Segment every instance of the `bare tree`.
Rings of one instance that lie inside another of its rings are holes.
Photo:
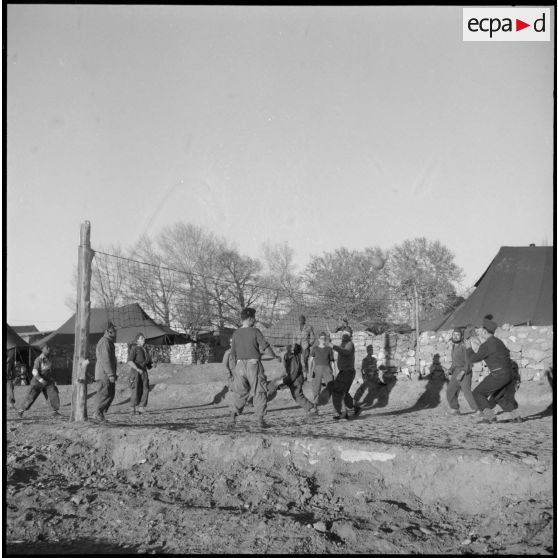
[[[294,250],[285,242],[277,244],[264,243],[261,247],[262,271],[261,278],[262,290],[259,314],[261,316],[260,321],[271,324],[291,307],[304,304],[302,292],[303,285],[302,278],[296,273],[294,262]]]
[[[240,255],[237,250],[224,239],[191,224],[176,223],[163,231],[157,240],[167,264],[180,272],[182,276],[178,290],[182,306],[174,313],[190,330],[211,325],[221,327],[228,324],[237,326],[241,308],[254,303],[258,299],[259,291],[257,284],[260,263],[256,260]]]
[[[128,266],[126,262],[126,254],[123,248],[118,245],[110,245],[105,249],[101,247],[95,252],[92,265],[91,288],[91,302],[92,306],[98,306],[106,308],[112,308],[129,303],[129,292],[127,280],[129,279],[128,270]]]
[[[174,312],[174,318],[185,330],[194,335],[204,326],[212,322],[212,311],[210,303],[210,299],[207,295],[207,276],[211,271],[211,262],[215,249],[215,239],[213,235],[194,225],[178,222],[164,229],[160,234],[157,239],[163,257],[168,266],[179,273],[176,302]]]
[[[164,266],[165,261],[162,253],[151,238],[144,235],[140,238],[131,251],[131,258],[143,263],[134,263],[130,266],[128,279],[130,291],[134,293],[136,301],[153,317],[169,327],[174,320],[174,314],[179,291],[179,277]]]
[[[438,241],[430,241],[422,237],[411,240],[407,240],[391,249],[389,255],[385,269],[391,286],[400,298],[407,301],[408,309],[412,308],[412,304],[415,296],[415,288],[419,299],[419,314],[421,318],[429,317],[447,309],[456,304],[456,286],[461,280],[464,272],[455,264],[453,253]],[[399,319],[404,310],[400,306],[399,311]]]
[[[386,295],[388,287],[383,271],[377,269],[375,263],[376,257],[381,254],[380,248],[369,248],[364,251],[350,251],[344,247],[329,253],[325,253],[321,256],[313,256],[305,271],[308,289],[315,297],[315,303],[321,311],[337,318],[353,318],[365,321],[385,321],[389,311],[389,302]]]
[[[234,248],[222,244],[216,258],[216,263],[221,279],[218,283],[219,291],[218,299],[222,304],[223,316],[228,323],[240,325],[240,313],[243,308],[256,305],[262,290],[258,283],[261,266],[260,262],[254,259],[240,255]]]

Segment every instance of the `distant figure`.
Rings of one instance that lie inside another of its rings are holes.
[[[302,313],[299,317],[299,325],[293,333],[291,345],[299,344],[302,349],[302,359],[304,380],[306,380],[308,376],[308,362],[311,348],[316,340],[315,333],[311,325],[306,323],[306,317]]]
[[[115,385],[117,378],[117,363],[114,342],[116,338],[116,327],[109,321],[106,326],[104,334],[97,344],[96,352],[95,378],[97,385],[96,410],[91,419],[101,422],[106,422],[105,414],[108,410],[115,396]]]
[[[509,411],[514,422],[523,422],[518,410],[518,404],[514,397],[515,390],[510,389],[514,386],[515,379],[509,350],[502,341],[494,335],[498,325],[493,319],[491,314],[483,318],[483,327],[480,334],[482,342],[476,353],[472,348],[468,347],[467,353],[472,364],[484,360],[490,372],[473,391],[475,401],[482,415],[480,422],[493,422],[497,420],[493,410],[494,405],[490,403],[488,398],[503,388],[508,387],[504,392],[504,396],[498,404]]]
[[[127,363],[131,370],[130,384],[131,386],[131,411],[134,416],[136,413],[136,406],[138,413],[143,413],[146,409],[148,401],[149,389],[149,380],[148,371],[154,366],[151,357],[145,347],[145,335],[142,333],[138,333],[130,350]]]
[[[302,350],[300,345],[296,344],[292,348],[288,345],[287,350],[284,356],[284,364],[286,375],[283,379],[283,383],[290,389],[292,396],[296,403],[306,411],[309,418],[314,418],[317,414],[317,409],[315,405],[303,395],[303,388],[304,380],[301,354]]]
[[[229,348],[225,352],[223,356],[222,362],[227,370],[229,374],[229,378],[232,379],[233,373],[236,363],[231,357],[232,337],[229,341]]]
[[[356,374],[354,363],[355,363],[355,347],[351,339],[351,335],[347,330],[342,334],[341,345],[333,345],[333,350],[338,353],[338,358],[337,363],[338,373],[334,380],[332,387],[333,388],[332,399],[334,408],[337,413],[333,418],[338,421],[340,418],[349,419],[348,410],[354,408],[353,399],[348,393]]]
[[[478,408],[471,390],[472,376],[472,365],[468,356],[461,328],[455,328],[452,333],[452,351],[451,355],[452,363],[450,369],[451,377],[446,392],[447,400],[450,407],[450,413],[456,415],[460,414],[458,399],[459,394],[461,390],[469,406],[472,410],[476,412]]]
[[[16,363],[16,379],[17,385],[29,385],[28,371],[27,367],[25,363],[20,362],[18,367]]]
[[[58,411],[60,407],[59,392],[54,380],[54,370],[52,361],[49,357],[51,350],[49,344],[42,345],[41,354],[35,359],[32,372],[32,378],[28,392],[21,409],[18,411],[20,417],[23,417],[24,412],[29,409],[36,400],[38,396],[42,393],[48,401],[52,409],[52,416],[61,416]]]
[[[333,390],[333,383],[334,379],[333,374],[334,355],[333,350],[327,343],[328,335],[324,332],[319,332],[318,344],[313,346],[310,351],[309,366],[309,376],[311,380],[312,391],[314,396],[313,400],[316,410],[322,391],[322,386],[325,385],[324,391],[328,392],[328,400]]]
[[[7,351],[6,370],[5,377],[6,375],[6,388],[11,409],[16,409],[15,405],[14,384],[16,380],[17,376],[16,369],[16,349],[12,348]]]
[[[267,425],[264,421],[267,405],[267,381],[261,359],[264,354],[281,362],[281,357],[277,356],[259,329],[254,327],[256,311],[252,308],[244,308],[241,313],[242,326],[233,333],[230,356],[236,363],[233,373],[229,397],[229,402],[231,409],[231,415],[228,427],[233,427],[236,421],[236,417],[242,413],[249,396],[253,395],[253,403],[259,426],[264,429]]]

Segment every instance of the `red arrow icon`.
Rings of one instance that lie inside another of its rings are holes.
[[[530,24],[526,23],[525,22],[521,20],[516,18],[516,31],[519,31],[525,28],[530,26]]]

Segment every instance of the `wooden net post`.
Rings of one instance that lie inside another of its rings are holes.
[[[70,421],[87,421],[87,410],[86,406],[87,394],[86,371],[88,363],[88,343],[90,319],[90,299],[91,267],[93,255],[90,245],[90,222],[86,221],[81,225],[80,234],[80,245],[78,251],[78,274],[77,297],[75,327],[75,336],[74,355],[72,373],[72,407]]]
[[[416,283],[414,285],[414,316],[416,336],[416,341],[415,364],[415,368],[418,373],[419,378],[421,377],[420,358],[420,342],[419,319],[419,298]]]

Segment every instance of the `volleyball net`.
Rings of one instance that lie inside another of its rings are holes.
[[[248,269],[229,267],[217,274],[201,269],[173,269],[160,260],[156,264],[94,250],[91,280],[91,308],[103,311],[107,321],[112,321],[117,328],[146,328],[156,325],[167,330],[169,339],[173,337],[177,343],[188,339],[195,340],[224,331],[230,332],[240,326],[240,313],[243,308],[252,306],[256,311],[257,326],[272,345],[283,346],[292,343],[294,332],[301,327],[301,315],[317,337],[323,331],[329,336],[348,328],[353,332],[369,330],[379,334],[393,326],[389,319],[395,308],[410,316],[410,302],[385,289],[378,291],[341,285],[327,292],[312,291],[299,287],[295,289],[289,284],[279,284],[271,278],[262,279]]]

